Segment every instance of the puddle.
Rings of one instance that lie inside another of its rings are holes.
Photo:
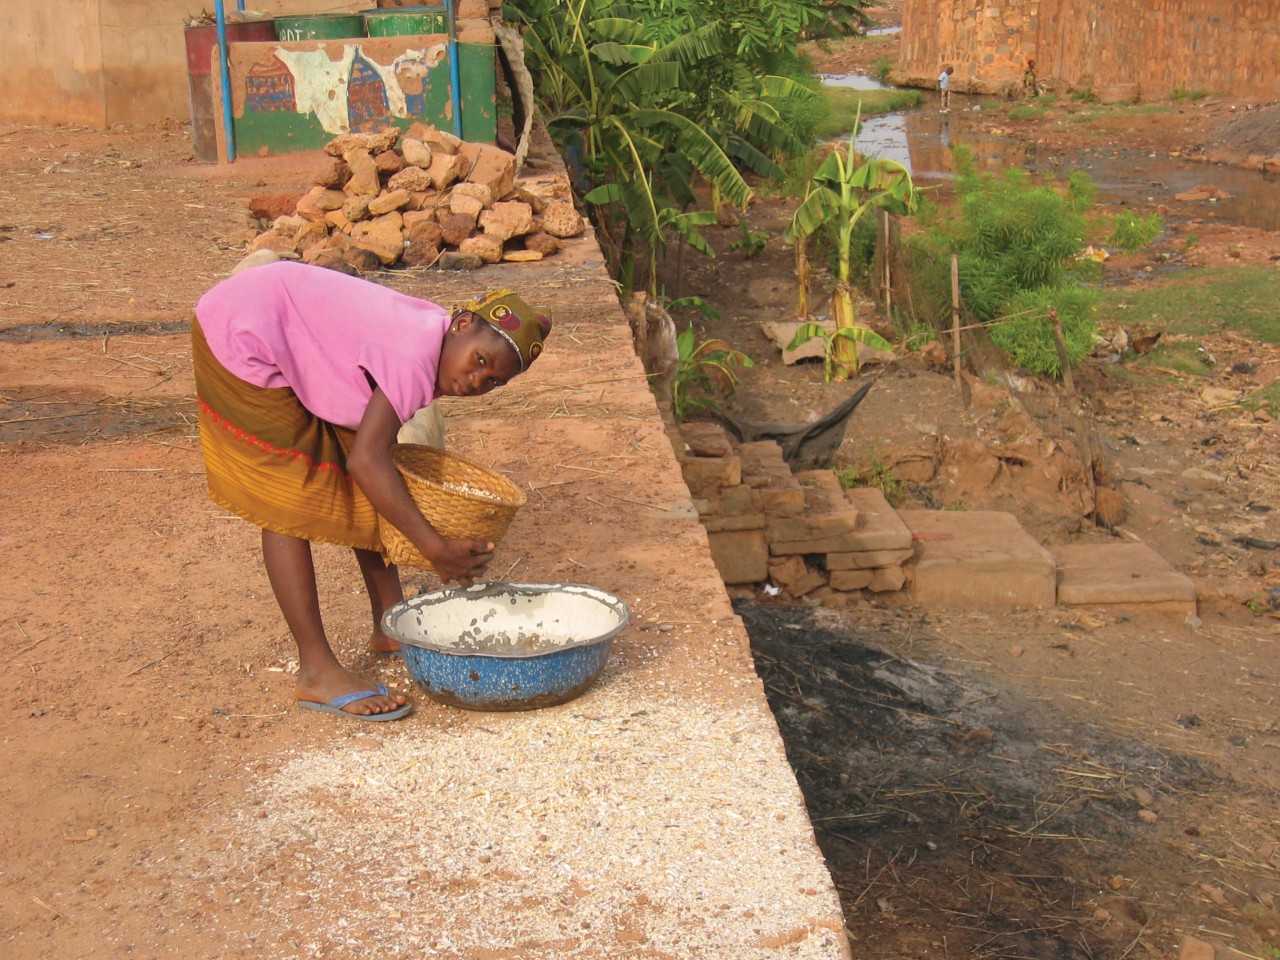
[[[86,399],[15,399],[0,401],[0,444],[24,441],[54,444],[80,443],[87,440],[177,431],[195,434],[196,410],[194,401],[186,400],[109,398],[93,401]]]
[[[876,90],[891,89],[891,86],[880,82],[877,78],[863,74],[842,74],[838,75],[819,75],[824,84],[835,87],[862,90]]]
[[[1147,202],[1166,204],[1172,208],[1167,220],[1178,221],[1202,218],[1233,225],[1280,232],[1280,177],[1232,166],[1212,165],[1134,150],[1050,154],[1035,145],[987,134],[970,126],[977,118],[954,119],[966,112],[964,95],[956,94],[956,111],[949,117],[929,108],[868,118],[863,124],[856,143],[862,153],[903,163],[922,186],[954,179],[954,147],[963,145],[971,150],[980,169],[995,171],[1014,165],[1035,172],[1079,170],[1088,174],[1096,185],[1099,199],[1110,203]],[[1211,184],[1231,195],[1229,199],[1194,202],[1176,201],[1175,195],[1202,184]],[[884,88],[875,78],[859,74],[823,76],[824,83],[858,89]]]
[[[865,31],[865,35],[869,37],[876,36],[886,36],[899,34],[902,29],[900,25],[892,25],[879,27],[869,29]]]
[[[182,333],[189,331],[189,321],[185,320],[174,321],[96,324],[76,323],[30,323],[17,325],[0,330],[0,342],[27,343],[46,340],[67,339],[87,339],[106,336],[139,335],[156,335]]]

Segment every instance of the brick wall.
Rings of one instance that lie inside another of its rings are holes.
[[[1280,2],[1273,0],[988,0],[978,5],[969,0],[904,0],[899,72],[907,83],[933,87],[943,64],[955,66],[952,84],[954,90],[996,94],[1021,79],[1027,57],[1037,60],[1039,76],[1053,88],[1093,89],[1118,85],[1135,85],[1142,100],[1164,99],[1175,87],[1258,97],[1280,97]]]

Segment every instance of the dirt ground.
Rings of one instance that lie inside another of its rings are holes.
[[[1276,426],[1172,383],[1147,392],[1121,386],[1098,361],[1079,380],[1130,509],[1118,535],[1141,538],[1201,585],[1200,616],[1192,623],[1079,610],[987,616],[927,614],[896,595],[837,610],[739,597],[761,671],[842,898],[855,956],[1176,957],[1187,936],[1218,946],[1218,957],[1276,958],[1280,949],[1280,707],[1280,623],[1266,606],[1280,559],[1265,543],[1280,539]],[[10,957],[183,955],[182,925],[207,930],[221,903],[247,891],[200,879],[201,863],[182,864],[189,884],[208,883],[203,906],[153,928],[133,906],[145,901],[162,917],[175,867],[152,862],[152,847],[173,847],[173,821],[242,788],[250,761],[329,734],[287,710],[292,649],[259,566],[256,534],[204,501],[184,324],[194,301],[239,259],[252,224],[250,199],[301,192],[308,181],[305,161],[251,159],[230,168],[194,164],[185,126],[140,129],[0,128],[0,464],[10,585],[0,606],[7,693],[0,724],[9,773],[0,800],[24,819],[5,818],[0,950]],[[761,320],[791,317],[796,299],[790,256],[776,240],[787,212],[781,200],[753,205],[748,222],[774,236],[756,259],[729,248],[738,231],[713,232],[720,259],[690,269],[685,290],[729,307],[713,331],[759,359],[737,398],[738,409],[796,421],[833,406],[843,394],[811,366],[783,367],[757,328]],[[852,420],[843,453],[857,455],[990,431],[991,411],[964,404],[947,375],[910,359],[890,367]],[[1192,152],[1230,136],[1253,147],[1268,136],[1269,111],[1247,132],[1224,100],[1114,134],[1135,146]],[[364,653],[368,617],[345,556],[324,553],[320,562],[340,654],[392,683],[397,673]],[[1198,263],[1260,262],[1280,257],[1280,236],[1212,225],[1199,227]],[[1052,496],[1028,502],[1013,481],[990,494],[1044,540],[1112,535],[1065,519]],[[582,524],[530,544],[560,559],[539,578],[571,577],[582,560],[547,538],[582,547],[598,540],[601,518],[584,502]],[[1280,374],[1280,356],[1245,343],[1215,344],[1221,369],[1247,358],[1254,383]],[[1071,440],[1060,399],[1026,399],[1029,419],[1043,436]],[[530,477],[566,471],[533,451],[523,469]],[[921,483],[909,495],[949,503],[946,487]],[[437,278],[403,272],[392,281],[417,290]],[[678,556],[670,559],[673,608],[681,599]],[[642,457],[630,464],[638,489],[646,482]],[[1020,136],[1050,139],[1056,132],[1025,127]],[[590,419],[566,427],[589,436]]]

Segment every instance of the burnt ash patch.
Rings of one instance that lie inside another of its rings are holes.
[[[740,601],[734,607],[747,625],[756,663],[843,905],[855,954],[882,956],[964,955],[978,957],[1082,958],[1117,956],[1151,923],[1153,893],[1113,882],[1136,857],[1148,872],[1165,864],[1173,877],[1184,866],[1138,815],[1140,795],[1203,790],[1215,780],[1194,759],[1107,737],[1022,696],[948,665],[900,657],[875,646],[875,627],[863,631],[823,608]],[[904,621],[900,630],[921,629]]]

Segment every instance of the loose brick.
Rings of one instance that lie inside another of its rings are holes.
[[[708,533],[708,539],[713,559],[723,581],[727,584],[740,584],[761,582],[766,579],[768,571],[768,548],[763,530]]]

